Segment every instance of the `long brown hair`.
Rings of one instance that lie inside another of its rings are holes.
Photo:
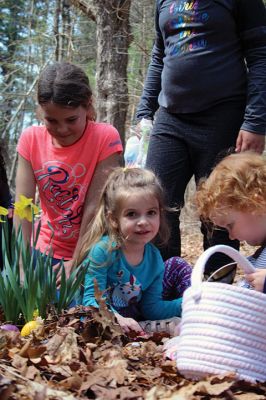
[[[44,105],[51,102],[60,106],[74,108],[81,106],[88,109],[89,120],[96,120],[96,113],[92,104],[92,92],[88,78],[83,69],[76,65],[66,62],[57,62],[47,66],[42,72],[38,80],[37,95],[37,99],[40,106]]]

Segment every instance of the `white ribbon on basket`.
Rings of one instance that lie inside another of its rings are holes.
[[[245,274],[254,273],[256,270],[250,262],[242,255],[238,251],[231,247],[224,245],[217,245],[212,247],[211,247],[204,252],[198,259],[193,269],[191,277],[191,288],[193,293],[192,296],[195,301],[199,301],[201,297],[201,291],[202,293],[201,287],[203,282],[202,280],[204,273],[204,269],[207,262],[210,257],[217,252],[225,254],[232,258],[242,269]]]

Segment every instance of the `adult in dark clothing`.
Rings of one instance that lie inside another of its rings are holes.
[[[232,147],[237,151],[254,150],[262,153],[265,143],[266,113],[266,12],[262,0],[196,0],[189,1],[157,0],[155,22],[156,38],[143,92],[136,116],[137,120],[152,119],[158,107],[148,151],[146,167],[152,169],[162,181],[171,207],[182,206],[184,202],[184,192],[190,179],[194,174],[196,182],[210,173],[219,154]],[[180,239],[179,222],[176,214],[172,213],[169,217],[172,234],[169,244],[162,252],[165,259],[180,254]],[[230,241],[226,231],[216,230],[209,236],[206,226],[201,226],[204,237],[204,248],[217,244],[226,244],[238,248],[238,241]],[[217,254],[210,259],[207,268],[210,273],[229,261],[224,255]]]
[[[1,149],[0,147],[0,206],[5,208],[9,210],[8,219],[8,224],[9,232],[11,235],[12,223],[12,218],[13,214],[12,205],[12,199],[9,188],[7,178],[6,172],[5,165]],[[0,223],[0,268],[1,270],[3,266],[2,245],[2,223]]]

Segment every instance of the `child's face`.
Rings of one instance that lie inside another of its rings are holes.
[[[158,200],[151,194],[146,195],[141,192],[139,193],[132,193],[126,199],[122,200],[121,209],[118,216],[119,227],[124,239],[126,240],[126,245],[131,244],[143,246],[155,238],[159,230],[160,222],[160,212]]]
[[[229,233],[230,239],[237,239],[241,241],[245,241],[251,245],[261,245],[266,239],[266,216],[260,216],[242,212],[234,210],[229,210],[226,216],[213,217],[212,219],[214,223],[218,226],[225,228]]]
[[[87,111],[84,107],[80,106],[73,108],[69,107],[65,107],[52,103],[48,103],[41,106],[43,116],[45,125],[49,133],[53,138],[53,144],[59,147],[72,145],[81,138],[84,132],[86,126],[87,120]]]

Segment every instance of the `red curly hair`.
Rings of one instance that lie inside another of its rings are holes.
[[[229,209],[233,209],[240,212],[249,213],[256,215],[266,215],[266,160],[263,156],[250,151],[241,153],[231,154],[218,163],[208,178],[200,182],[195,198],[196,207],[200,216],[205,220],[212,221],[213,217],[222,216],[226,215]]]

